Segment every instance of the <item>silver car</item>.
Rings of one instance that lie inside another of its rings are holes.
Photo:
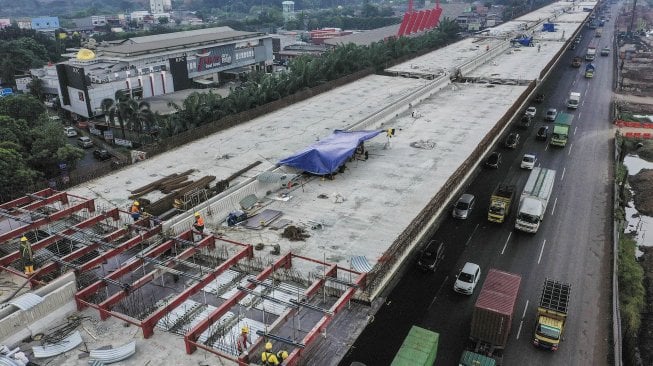
[[[452,214],[454,218],[461,219],[467,219],[473,208],[475,203],[475,197],[471,194],[462,194],[454,206]]]

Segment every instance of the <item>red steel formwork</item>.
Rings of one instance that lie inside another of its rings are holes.
[[[366,274],[354,271],[313,259],[288,253],[279,259],[271,266],[260,272],[256,279],[245,286],[252,291],[256,282],[263,281],[273,274],[275,270],[283,267],[288,268],[292,265],[293,259],[301,259],[327,266],[324,277],[317,279],[304,291],[303,298],[308,299],[312,298],[320,288],[324,287],[329,278],[337,278],[338,270],[354,274],[358,276],[349,288],[335,303],[300,342],[305,348],[315,342],[319,335],[331,322],[358,290],[364,286]],[[199,323],[185,335],[186,350],[189,354],[200,348],[224,358],[236,361],[241,365],[248,365],[245,355],[237,359],[232,356],[197,342],[199,336],[248,294],[240,289],[236,294],[211,313],[205,320]],[[302,348],[295,348],[284,362],[284,365],[294,365],[298,362],[302,352]],[[297,313],[297,308],[291,308],[278,317],[281,319],[287,319]],[[256,343],[250,346],[250,349],[255,349],[264,341],[264,337],[260,337]]]
[[[4,210],[8,213],[18,215],[33,211],[51,204],[58,202],[62,204],[69,204],[69,197],[78,197],[69,195],[68,193],[55,191],[51,189],[46,189],[24,197],[0,205],[0,209]],[[95,212],[95,207],[93,199],[81,199],[82,202],[72,205],[66,208],[50,214],[38,215],[41,216],[46,216],[32,221],[30,223],[4,233],[0,234],[0,243],[14,238],[23,236],[25,233],[46,225],[50,222],[59,220],[76,212],[86,209],[90,212]]]

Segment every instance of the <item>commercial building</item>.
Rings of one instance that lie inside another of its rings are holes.
[[[78,52],[75,58],[56,65],[58,84],[58,93],[62,108],[84,118],[89,118],[101,113],[100,105],[103,99],[114,98],[116,91],[122,91],[134,98],[147,98],[193,87],[194,82],[207,83],[217,83],[230,78],[235,74],[264,69],[272,64],[272,38],[264,33],[235,31],[228,27],[219,27],[167,34],[130,38],[117,45],[99,49],[95,52],[83,49]]]
[[[31,19],[31,29],[39,31],[54,31],[60,27],[59,22],[59,17],[38,17]]]

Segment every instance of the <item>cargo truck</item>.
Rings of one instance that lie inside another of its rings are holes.
[[[562,337],[567,317],[571,285],[553,280],[549,279],[545,279],[539,305],[537,309],[537,315],[534,339],[533,344],[538,347],[554,351],[558,350],[560,341]]]
[[[539,167],[535,167],[531,172],[520,198],[519,210],[516,218],[515,229],[530,233],[536,233],[545,214],[548,203],[550,199],[555,179],[556,171]]]
[[[566,113],[558,113],[554,121],[553,131],[552,136],[549,142],[550,145],[562,147],[566,146],[569,138],[569,134],[573,118],[573,115]]]
[[[592,63],[588,63],[586,66],[585,70],[585,74],[584,74],[586,78],[593,78],[594,73],[595,71],[595,67]]]
[[[591,45],[589,46],[588,47],[587,52],[585,56],[585,60],[588,61],[592,61],[595,59],[596,53],[596,46],[592,45]]]
[[[501,184],[496,187],[490,199],[490,205],[488,209],[488,221],[499,223],[503,223],[509,215],[511,204],[513,200],[515,192],[515,185]]]
[[[579,105],[581,96],[581,94],[577,92],[571,92],[569,98],[567,102],[567,108],[572,109],[577,109]]]
[[[507,345],[521,280],[519,275],[495,269],[490,269],[474,307],[472,315],[469,349],[466,351],[492,357],[500,364],[503,350]]]
[[[435,363],[437,352],[439,338],[439,334],[435,332],[416,326],[412,326],[408,334],[404,340],[399,350],[392,361],[391,366],[431,366]]]

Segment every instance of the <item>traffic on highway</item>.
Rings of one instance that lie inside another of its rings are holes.
[[[600,37],[595,37],[596,28],[583,27],[576,39],[561,57],[550,77],[534,91],[528,104],[515,116],[513,124],[481,161],[474,177],[469,180],[431,240],[444,245],[443,257],[435,270],[421,271],[414,265],[409,267],[340,364],[348,366],[355,361],[368,365],[385,365],[391,363],[410,328],[414,325],[439,333],[436,365],[457,365],[465,351],[474,351],[502,360],[503,365],[586,365],[607,363],[611,345],[608,341],[611,321],[611,185],[612,167],[611,142],[614,137],[609,108],[613,84],[614,57],[585,58],[588,47],[613,48],[614,30],[605,22]],[[500,302],[511,309],[505,311],[510,325],[505,343],[484,347],[475,335],[486,294],[485,282],[494,270],[519,277],[516,301]],[[587,65],[591,65],[593,77],[586,77]],[[524,125],[522,116],[527,116],[528,126]],[[615,15],[617,5],[609,5]]]

